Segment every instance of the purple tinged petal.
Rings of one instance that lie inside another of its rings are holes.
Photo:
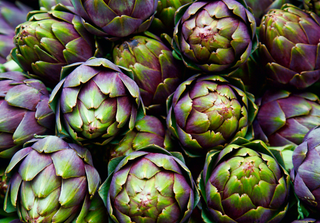
[[[176,199],[179,206],[180,210],[186,210],[189,202],[190,202],[191,196],[190,198],[191,192],[191,188],[189,184],[187,182],[184,176],[179,174],[174,174],[174,180],[173,191],[175,195],[175,199]]]
[[[182,127],[181,128],[185,129],[187,124],[187,120],[191,111],[192,111],[192,100],[189,96],[188,94],[184,94],[184,96],[179,99],[175,105],[173,105],[175,118],[178,125]]]
[[[273,210],[259,206],[259,207],[250,210],[242,216],[236,219],[238,223],[244,223],[248,222],[253,221],[253,222],[258,221],[266,222],[271,219],[274,214]]]
[[[224,208],[225,213],[231,218],[234,219],[236,219],[240,217],[252,209],[255,209],[256,207],[252,202],[249,196],[246,194],[245,194],[240,195],[236,193],[234,194],[233,194],[227,198],[221,201]]]
[[[104,71],[94,77],[93,80],[96,84],[102,93],[109,96],[109,97],[113,98],[122,96],[127,95],[126,89],[122,82],[120,78],[119,79],[120,73],[118,72],[108,71]]]
[[[150,153],[144,157],[149,160],[159,168],[163,168],[163,169],[171,171],[177,173],[182,174],[181,168],[180,168],[178,164],[173,158],[169,156],[164,154],[154,153]]]
[[[21,202],[24,208],[28,211],[32,209],[36,198],[34,193],[32,189],[32,185],[31,182],[29,182],[23,181],[21,185],[20,192],[20,196]]]
[[[119,194],[125,185],[126,184],[130,169],[131,169],[131,165],[129,165],[125,167],[120,169],[115,172],[112,178],[112,181],[110,185],[109,193],[112,200],[116,198]]]
[[[67,222],[68,219],[72,219],[76,217],[75,214],[81,207],[80,205],[77,205],[66,208],[64,207],[60,207],[58,211],[56,212],[52,218],[52,222]]]
[[[115,17],[110,23],[109,23],[102,27],[103,31],[108,35],[114,36],[117,37],[125,37],[137,31],[139,27],[143,22],[143,20],[124,15],[120,16]],[[144,31],[146,30],[141,30],[141,32]]]
[[[53,191],[45,197],[41,199],[37,199],[36,202],[38,203],[37,206],[37,212],[38,212],[40,216],[45,216],[43,217],[50,216],[50,214],[55,214],[55,213],[60,207],[59,201],[58,201],[60,193],[61,192],[60,187]],[[46,183],[48,182],[47,180]]]
[[[14,132],[20,123],[24,116],[26,112],[26,110],[10,106],[6,101],[2,101],[2,103],[0,103],[0,131],[4,132],[13,133],[15,133]]]
[[[73,111],[74,111],[74,107],[76,106],[79,92],[80,88],[70,88],[66,87],[62,90],[60,102],[61,108],[62,113],[69,113]]]
[[[89,81],[82,87],[79,93],[78,97],[82,102],[88,110],[91,109],[98,109],[101,104],[106,97],[100,90],[94,81]]]
[[[48,196],[55,190],[61,186],[61,178],[57,176],[56,177],[55,169],[53,164],[51,164],[48,166],[42,171],[38,174],[32,182],[32,188],[36,197],[39,198],[44,198]]]
[[[13,136],[14,143],[18,145],[21,145],[27,141],[33,138],[35,134],[40,135],[44,134],[45,133],[47,129],[39,124],[35,118],[35,112],[27,112],[17,128],[14,133]]]
[[[290,65],[292,54],[292,48],[294,47],[294,43],[293,43],[283,36],[278,36],[273,40],[273,44],[271,49],[269,49],[272,56],[275,61],[281,65],[287,67],[291,66]]]
[[[56,176],[60,176],[64,179],[68,179],[69,178],[85,176],[85,171],[84,164],[83,160],[79,157],[75,151],[71,149],[66,149],[59,151],[52,154],[52,160],[54,164],[56,171]]]
[[[132,7],[131,15],[132,17],[137,18],[144,20],[148,19],[152,14],[154,14],[157,8],[158,1],[154,0],[142,1],[135,1],[137,0],[133,1],[135,4],[133,8]],[[128,2],[127,0],[123,2]]]
[[[28,155],[29,155],[29,153],[33,151],[32,147],[28,147],[21,149],[15,153],[11,159],[11,160],[5,171],[5,173],[10,173],[15,166],[16,168],[16,165]]]
[[[93,166],[89,165],[85,165],[86,177],[87,177],[88,185],[88,191],[91,196],[92,197],[96,192],[100,184],[100,182],[101,180],[98,172]]]
[[[87,163],[92,166],[93,166],[92,156],[89,150],[76,144],[72,143],[70,143],[69,146],[71,148],[76,151],[76,152],[81,159],[82,159]]]
[[[47,136],[43,139],[41,139],[32,145],[32,148],[40,153],[44,152],[45,153],[53,153],[59,151],[63,149],[69,148],[68,143],[56,136]]]
[[[309,145],[308,141],[304,141],[299,145],[297,146],[293,152],[292,160],[295,171],[297,172],[299,167],[303,162],[307,156],[308,151],[308,147],[313,148],[313,146]]]
[[[53,111],[49,108],[48,104],[49,102],[49,97],[42,99],[39,103],[36,110],[35,117],[38,123],[42,126],[49,130],[49,131],[54,129],[55,120],[55,116]]]
[[[24,181],[29,181],[33,180],[36,176],[48,166],[52,163],[51,157],[49,155],[45,154],[38,153],[37,151],[33,150],[28,155],[21,163],[18,171]]]
[[[284,176],[280,178],[276,187],[275,188],[274,194],[270,203],[269,207],[274,209],[278,209],[285,204],[286,204],[289,194],[289,185],[287,185],[285,178],[285,176]]]
[[[162,212],[158,215],[157,222],[158,223],[171,223],[178,222],[182,215],[180,207],[177,204],[173,203],[172,205],[165,207],[167,208],[162,209]],[[152,222],[154,221],[150,221],[150,223]]]
[[[278,130],[284,126],[286,122],[286,118],[284,113],[277,102],[278,101],[274,101],[267,104],[264,104],[264,106],[261,106],[257,116],[257,119],[260,125],[264,132],[268,135],[270,135]]]
[[[161,171],[159,167],[154,164],[153,162],[146,158],[142,158],[140,159],[134,164],[133,164],[129,173],[135,175],[136,177],[142,180],[145,179],[149,179],[153,177],[159,172]]]
[[[81,85],[81,83],[85,83],[89,81],[92,78],[97,75],[100,71],[98,68],[86,65],[86,63],[83,64],[79,66],[69,74],[65,80],[63,87],[65,88],[70,87],[77,87]]]
[[[38,90],[34,88],[32,88],[26,85],[17,85],[9,90],[6,95],[5,99],[8,103],[9,105],[17,107],[24,108],[29,110],[34,111],[36,107],[40,100],[40,95]]]
[[[9,185],[8,189],[10,193],[10,200],[14,207],[17,207],[17,202],[20,191],[20,187],[22,182],[22,180],[21,176],[17,173],[15,173],[11,179]]]
[[[165,197],[172,198],[176,197],[173,190],[174,184],[175,177],[174,179],[175,174],[165,171],[160,171],[162,172],[158,172],[155,176],[155,187],[160,194]],[[179,183],[178,181],[177,183]]]
[[[306,44],[296,44],[292,49],[291,58],[291,62],[289,68],[297,72],[301,72],[305,71],[314,70],[315,68],[317,56],[318,51],[317,46]],[[300,64],[295,64],[298,63]]]
[[[125,124],[127,124],[133,109],[134,105],[131,100],[127,97],[118,97],[117,100],[117,105],[116,120],[118,123],[118,128],[123,128]]]
[[[87,183],[86,177],[82,176],[84,177],[77,177],[73,178],[65,179],[62,180],[61,193],[59,198],[59,202],[61,206],[67,208],[79,205],[83,202],[86,194],[88,192]]]
[[[100,27],[102,27],[111,22],[117,15],[104,1],[88,0],[84,2],[83,6],[79,6],[80,11],[82,11],[84,9],[86,11],[86,15],[89,15],[89,17],[92,21],[95,24]],[[83,16],[84,12],[80,15]],[[84,17],[84,18],[88,19],[85,17]]]
[[[298,116],[309,115],[312,109],[312,107],[308,100],[305,100],[304,98],[293,95],[289,96],[289,97],[277,100],[286,117],[286,118],[290,118]]]

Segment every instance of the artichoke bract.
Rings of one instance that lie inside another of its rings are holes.
[[[77,62],[83,62],[95,55],[95,47],[94,38],[86,30],[81,23],[80,17],[60,5],[50,11],[33,11],[28,14],[28,21],[19,25],[16,29],[16,34],[14,39],[16,47],[12,50],[12,55],[25,71],[30,72],[30,75],[42,80],[48,87],[54,87],[60,80],[60,76],[61,68],[66,65]]]
[[[262,0],[258,1],[254,0],[246,0],[247,5],[251,8],[253,14],[256,20],[256,25],[259,26],[262,18],[264,14],[266,14],[269,10],[277,8],[281,8],[282,5],[288,2],[288,0]]]
[[[179,8],[175,16],[176,23],[173,35],[173,44],[175,51],[182,59],[187,67],[198,70],[202,70],[206,72],[215,72],[230,71],[235,69],[245,62],[250,55],[255,37],[256,23],[254,18],[250,11],[246,8],[245,2],[233,0],[216,0],[214,1],[197,1]]]
[[[15,34],[15,28],[21,23],[25,22],[28,12],[32,9],[27,6],[17,1],[14,3],[7,1],[0,1],[0,63],[4,63],[11,50],[13,49],[15,45],[14,46],[13,38]]]
[[[85,62],[72,64],[62,69],[62,79],[54,89],[50,97],[50,106],[56,114],[57,129],[58,133],[71,137],[79,144],[84,145],[93,143],[99,145],[105,145],[121,132],[133,128],[136,120],[137,112],[141,105],[139,89],[136,83],[129,77],[122,73],[120,69],[109,60],[102,58],[93,58]]]
[[[202,217],[209,220],[205,222],[220,222],[218,223],[231,222],[243,223],[252,222],[259,222],[263,223],[272,222],[276,223],[281,222],[287,211],[289,206],[288,202],[290,179],[289,175],[285,170],[277,161],[264,142],[258,140],[250,142],[245,139],[243,142],[227,145],[221,152],[217,151],[213,151],[208,153],[206,158],[204,170],[201,175],[200,184],[200,189],[204,202]]]
[[[259,110],[256,119],[253,123],[254,134],[256,139],[260,139],[271,146],[284,146],[288,144],[296,146],[302,143],[303,139],[310,129],[320,124],[320,101],[317,95],[310,92],[294,93],[284,90],[267,90],[261,98],[257,99],[256,103],[259,107]]]
[[[242,83],[236,79],[229,79],[229,81],[221,76],[213,75],[204,76],[200,74],[192,77],[179,85],[172,97],[172,101],[169,100],[168,105],[169,110],[167,118],[167,126],[175,138],[177,138],[182,145],[183,149],[191,156],[198,155],[205,155],[210,149],[222,149],[224,145],[239,137],[251,136],[250,126],[257,112],[257,108],[253,101],[252,95],[244,91],[244,87]]]
[[[21,148],[24,143],[29,140],[32,139],[35,134],[39,135],[44,134],[54,134],[55,118],[53,111],[48,107],[49,94],[44,84],[39,80],[33,79],[29,79],[22,73],[15,71],[0,73],[0,158],[11,158],[14,152]]]
[[[169,223],[180,222],[186,222],[199,201],[199,193],[192,178],[191,173],[182,160],[179,159],[160,147],[154,146],[148,146],[140,150],[131,153],[121,159],[114,159],[110,161],[109,167],[113,166],[113,170],[109,169],[111,173],[99,189],[99,193],[107,208],[109,214],[113,222],[119,223],[132,222],[140,223],[147,222]]]
[[[193,0],[158,0],[158,4],[155,16],[153,20],[149,29],[148,30],[155,34],[159,35],[163,33],[166,33],[171,36],[173,35],[174,23],[174,17],[177,9],[182,6],[189,3],[195,1]]]
[[[45,10],[49,11],[53,8],[58,4],[61,4],[69,8],[70,10],[72,6],[71,0],[39,0],[39,2],[40,8]]]
[[[100,177],[92,162],[92,158],[90,152],[86,149],[75,144],[68,143],[56,136],[47,136],[43,138],[32,140],[25,144],[26,147],[17,152],[13,157],[6,170],[5,175],[11,174],[5,201],[4,207],[7,212],[10,212],[16,208],[21,221],[26,222],[69,222],[77,218],[77,222],[84,222],[83,219],[88,212],[91,198],[95,195],[100,184]]]
[[[315,208],[318,214],[320,207],[320,183],[319,179],[320,161],[320,127],[315,127],[306,134],[304,139],[302,143],[294,149],[292,156],[293,168],[290,174],[294,185],[294,190],[299,199],[311,208]]]
[[[309,11],[305,11],[291,4],[285,4],[279,9],[273,9],[263,16],[259,30],[259,48],[262,64],[266,69],[266,73],[271,83],[282,88],[304,89],[319,81],[320,77],[320,56],[318,52],[319,51],[320,35],[320,18],[314,13]]]
[[[183,72],[183,66],[173,57],[170,49],[157,37],[149,33],[144,33],[147,35],[136,35],[129,39],[125,39],[119,44],[114,47],[113,52],[113,60],[116,65],[121,66],[128,69],[132,78],[138,85],[140,89],[140,94],[147,111],[147,114],[154,115],[166,115],[166,109],[165,104],[168,96],[175,91],[175,90],[182,81]]]
[[[83,18],[83,23],[89,32],[90,31],[93,35],[102,36],[113,38],[125,37],[135,33],[146,31],[149,27],[154,17],[157,8],[158,0],[123,0],[119,1],[101,0],[92,1],[90,0],[71,0],[77,14]]]

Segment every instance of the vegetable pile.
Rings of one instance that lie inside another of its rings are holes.
[[[0,0],[0,223],[154,223],[287,223],[320,222],[320,1],[316,0],[72,0]]]

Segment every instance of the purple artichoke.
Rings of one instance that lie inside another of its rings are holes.
[[[147,32],[145,36],[140,35],[136,35],[129,39],[125,39],[119,44],[114,47],[113,52],[113,59],[115,64],[127,68],[131,73],[133,80],[139,85],[141,97],[149,115],[166,115],[166,110],[165,105],[167,97],[175,91],[178,86],[182,81],[183,68],[179,62],[173,57],[170,49],[157,37]]]
[[[82,63],[77,63],[64,67],[62,71],[62,79],[52,92],[50,99],[50,106],[56,114],[57,126],[57,131],[72,138],[78,143],[82,145],[92,144],[105,145],[121,132],[133,129],[140,104],[140,98],[139,89],[136,83],[130,78],[121,72],[118,67],[107,59],[99,58],[94,58]]]
[[[83,18],[83,22],[87,29],[94,35],[111,37],[125,37],[135,33],[146,31],[149,27],[152,21],[157,8],[158,0],[121,0],[116,1],[104,0],[71,0],[77,14]]]
[[[4,208],[8,213],[16,208],[22,222],[70,222],[77,217],[77,222],[85,222],[84,218],[88,212],[91,200],[95,194],[100,184],[100,177],[92,162],[90,151],[75,144],[68,143],[56,136],[46,136],[45,138],[33,140],[27,143],[26,147],[17,152],[13,157],[6,170],[5,175],[11,174],[12,176],[9,182]]]
[[[234,70],[246,61],[251,52],[255,36],[256,24],[255,19],[243,1],[229,0],[219,0],[211,1],[197,1],[179,8],[175,16],[176,24],[173,35],[173,42],[176,53],[181,57],[187,67],[208,72],[224,72]]]
[[[268,144],[272,146],[283,146],[289,144],[296,146],[302,143],[304,137],[310,129],[320,124],[320,99],[314,94],[309,92],[293,93],[283,90],[269,90],[256,102],[259,107],[259,110],[256,119],[253,124],[255,138],[260,139]]]
[[[182,160],[179,159],[160,147],[154,146],[149,146],[141,150],[133,152],[124,157],[120,161],[116,159],[111,160],[109,167],[110,174],[107,179],[99,189],[99,193],[103,200],[107,208],[109,214],[113,222],[123,223],[128,222],[152,222],[165,223],[186,222],[199,201],[198,191],[192,178],[191,173]]]
[[[17,62],[21,65],[23,69],[29,72],[33,76],[42,80],[47,86],[54,87],[60,80],[60,76],[61,68],[66,65],[77,62],[81,62],[85,61],[94,55],[95,51],[95,47],[94,38],[85,29],[81,23],[80,17],[65,8],[58,7],[48,12],[44,11],[33,11],[28,14],[28,21],[19,25],[16,30],[15,41],[16,48],[12,52],[13,58],[16,58]]]
[[[41,81],[33,79],[29,79],[20,72],[11,71],[13,72],[0,73],[0,157],[11,157],[16,150],[20,149],[25,142],[33,138],[35,134],[39,135],[44,134],[53,134],[55,124],[53,111],[48,107],[49,94],[45,86]]]
[[[280,166],[272,153],[265,144],[261,140],[251,141],[242,139],[241,143],[230,144],[221,151],[213,151],[208,153],[206,158],[204,170],[201,175],[200,184],[200,190],[204,201],[202,218],[207,222],[232,223],[230,222],[245,223],[251,222],[272,223],[279,223],[284,217],[288,209],[290,178],[288,173]]]
[[[257,111],[257,107],[253,102],[250,94],[245,92],[243,83],[236,79],[230,79],[228,80],[216,75],[195,75],[184,82],[179,86],[173,95],[172,102],[169,102],[169,112],[167,118],[167,125],[174,137],[178,139],[185,151],[190,155],[205,155],[210,149],[220,149],[233,140],[238,137],[244,137],[251,134],[250,127]]]
[[[292,160],[293,164],[293,168],[290,174],[294,185],[294,190],[299,199],[307,205],[312,208],[316,209],[318,214],[320,210],[320,182],[319,178],[320,172],[320,146],[319,148],[320,140],[320,127],[315,127],[306,134],[304,139],[302,143],[298,146],[297,146],[293,152]]]
[[[263,66],[265,67],[267,76],[271,83],[283,88],[285,87],[297,89],[304,89],[319,81],[320,79],[320,56],[319,52],[320,34],[320,18],[314,13],[309,11],[305,11],[297,7],[290,4],[285,4],[279,9],[273,9],[263,16],[259,30],[259,41],[260,39],[259,49]]]

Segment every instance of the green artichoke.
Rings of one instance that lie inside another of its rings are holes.
[[[77,63],[66,66],[62,69],[62,79],[54,89],[50,97],[50,106],[56,114],[57,126],[58,133],[71,137],[78,143],[82,145],[88,145],[93,143],[99,145],[104,145],[109,142],[122,131],[133,129],[135,122],[138,110],[141,104],[140,99],[139,89],[136,83],[130,78],[121,72],[118,67],[107,59],[99,58],[94,58],[82,63]]]
[[[309,131],[306,135],[302,143],[294,149],[292,157],[293,168],[290,174],[294,185],[294,190],[299,199],[305,204],[309,207],[316,209],[316,213],[318,214],[320,209],[320,183],[319,179],[320,161],[320,146],[319,148],[320,140],[320,130],[319,125]]]
[[[256,103],[260,107],[256,118],[253,124],[254,134],[256,139],[260,139],[268,144],[272,146],[283,146],[290,144],[296,146],[302,143],[303,139],[310,129],[320,124],[320,101],[317,95],[310,92],[294,93],[284,90],[267,90],[261,98],[257,99]]]
[[[261,19],[263,16],[265,14],[270,10],[272,9],[281,8],[283,4],[287,3],[289,1],[287,0],[259,0],[261,1],[253,0],[246,0],[248,7],[250,7],[254,16],[255,17],[257,26],[259,26],[261,22]]]
[[[200,184],[201,193],[204,201],[202,217],[208,222],[217,222],[221,223],[228,222],[246,223],[251,222],[259,222],[264,223],[271,222],[276,223],[281,222],[289,207],[288,203],[290,179],[289,175],[279,164],[264,142],[258,140],[250,142],[244,139],[241,143],[227,145],[221,152],[217,151],[212,151],[207,154],[204,170],[201,175]]]
[[[15,46],[13,40],[15,33],[15,28],[21,23],[25,22],[28,12],[32,9],[27,6],[19,2],[18,1],[14,3],[7,1],[2,0],[1,2],[0,0],[0,63],[2,63],[6,62],[7,58],[10,53],[10,52],[14,47]]]
[[[243,84],[236,79],[226,79],[220,76],[214,75],[202,76],[204,75],[195,75],[184,82],[179,86],[173,95],[172,100],[168,104],[169,110],[167,118],[167,126],[175,138],[179,140],[187,154],[191,156],[204,155],[211,149],[222,149],[225,144],[229,143],[237,137],[252,137],[250,129],[251,124],[257,112],[257,108],[253,101],[252,95],[245,92]]]
[[[173,35],[173,44],[175,51],[182,59],[187,67],[208,72],[224,72],[233,70],[237,68],[242,64],[245,63],[251,52],[255,37],[256,23],[254,17],[248,9],[244,1],[228,0],[219,0],[211,1],[197,1],[179,8],[175,16],[176,24]]]
[[[154,146],[148,146],[141,150],[133,152],[121,159],[112,159],[108,167],[113,167],[108,178],[99,189],[99,193],[105,204],[112,221],[117,223],[132,222],[140,223],[147,222],[169,223],[180,222],[186,222],[199,201],[198,191],[192,178],[191,173],[182,161],[160,147]],[[181,154],[176,156],[182,158]]]
[[[77,14],[83,18],[83,23],[87,29],[93,34],[99,36],[104,36],[112,38],[116,38],[129,36],[131,34],[142,32],[148,29],[154,17],[157,8],[158,0],[121,0],[116,1],[102,0],[71,0]]]
[[[69,8],[70,10],[72,6],[71,0],[39,0],[39,4],[41,9],[44,10],[50,11],[50,10],[56,6],[56,5],[61,4]]]
[[[319,81],[320,77],[320,55],[318,51],[320,40],[320,18],[315,13],[303,10],[291,4],[285,4],[279,9],[273,9],[263,16],[259,29],[259,49],[261,57],[262,65],[266,70],[267,76],[271,83],[282,88],[304,89]]]
[[[165,33],[169,34],[171,36],[173,35],[174,23],[174,17],[176,12],[178,8],[184,5],[194,1],[195,0],[158,0],[158,4],[155,16],[153,20],[149,29],[148,30],[158,35]]]
[[[33,79],[29,79],[22,73],[14,71],[10,71],[12,72],[0,73],[0,158],[11,158],[14,152],[21,148],[24,143],[29,140],[32,139],[35,134],[39,135],[42,134],[54,134],[55,119],[53,111],[48,107],[49,94],[45,86],[41,81]]]
[[[85,61],[94,55],[95,51],[95,47],[94,38],[85,29],[81,23],[80,17],[67,10],[67,9],[61,6],[58,6],[49,12],[43,11],[33,11],[28,14],[28,21],[19,25],[16,30],[16,34],[14,39],[16,47],[12,52],[13,58],[15,58],[22,68],[37,78],[41,79],[47,86],[54,87],[60,80],[60,74],[62,66],[76,62],[81,62]]]
[[[303,0],[303,5],[305,9],[311,11],[315,12],[319,17],[320,15],[320,1],[318,0]]]
[[[41,139],[35,139],[28,142],[24,148],[16,153],[13,157],[5,172],[7,176],[11,174],[5,201],[5,209],[8,213],[16,209],[22,222],[70,222],[76,218],[76,222],[83,223],[85,217],[89,210],[91,199],[96,193],[100,183],[100,177],[92,162],[90,151],[75,144],[68,143],[56,136],[47,136]]]
[[[116,65],[121,66],[128,69],[132,78],[138,85],[140,89],[140,94],[147,111],[147,114],[153,115],[164,116],[166,115],[166,109],[165,105],[167,97],[172,93],[173,93],[178,86],[183,81],[182,77],[183,75],[183,68],[179,62],[173,57],[170,49],[157,37],[149,33],[144,33],[147,35],[136,35],[129,39],[125,39],[115,46],[113,50],[113,60]]]

